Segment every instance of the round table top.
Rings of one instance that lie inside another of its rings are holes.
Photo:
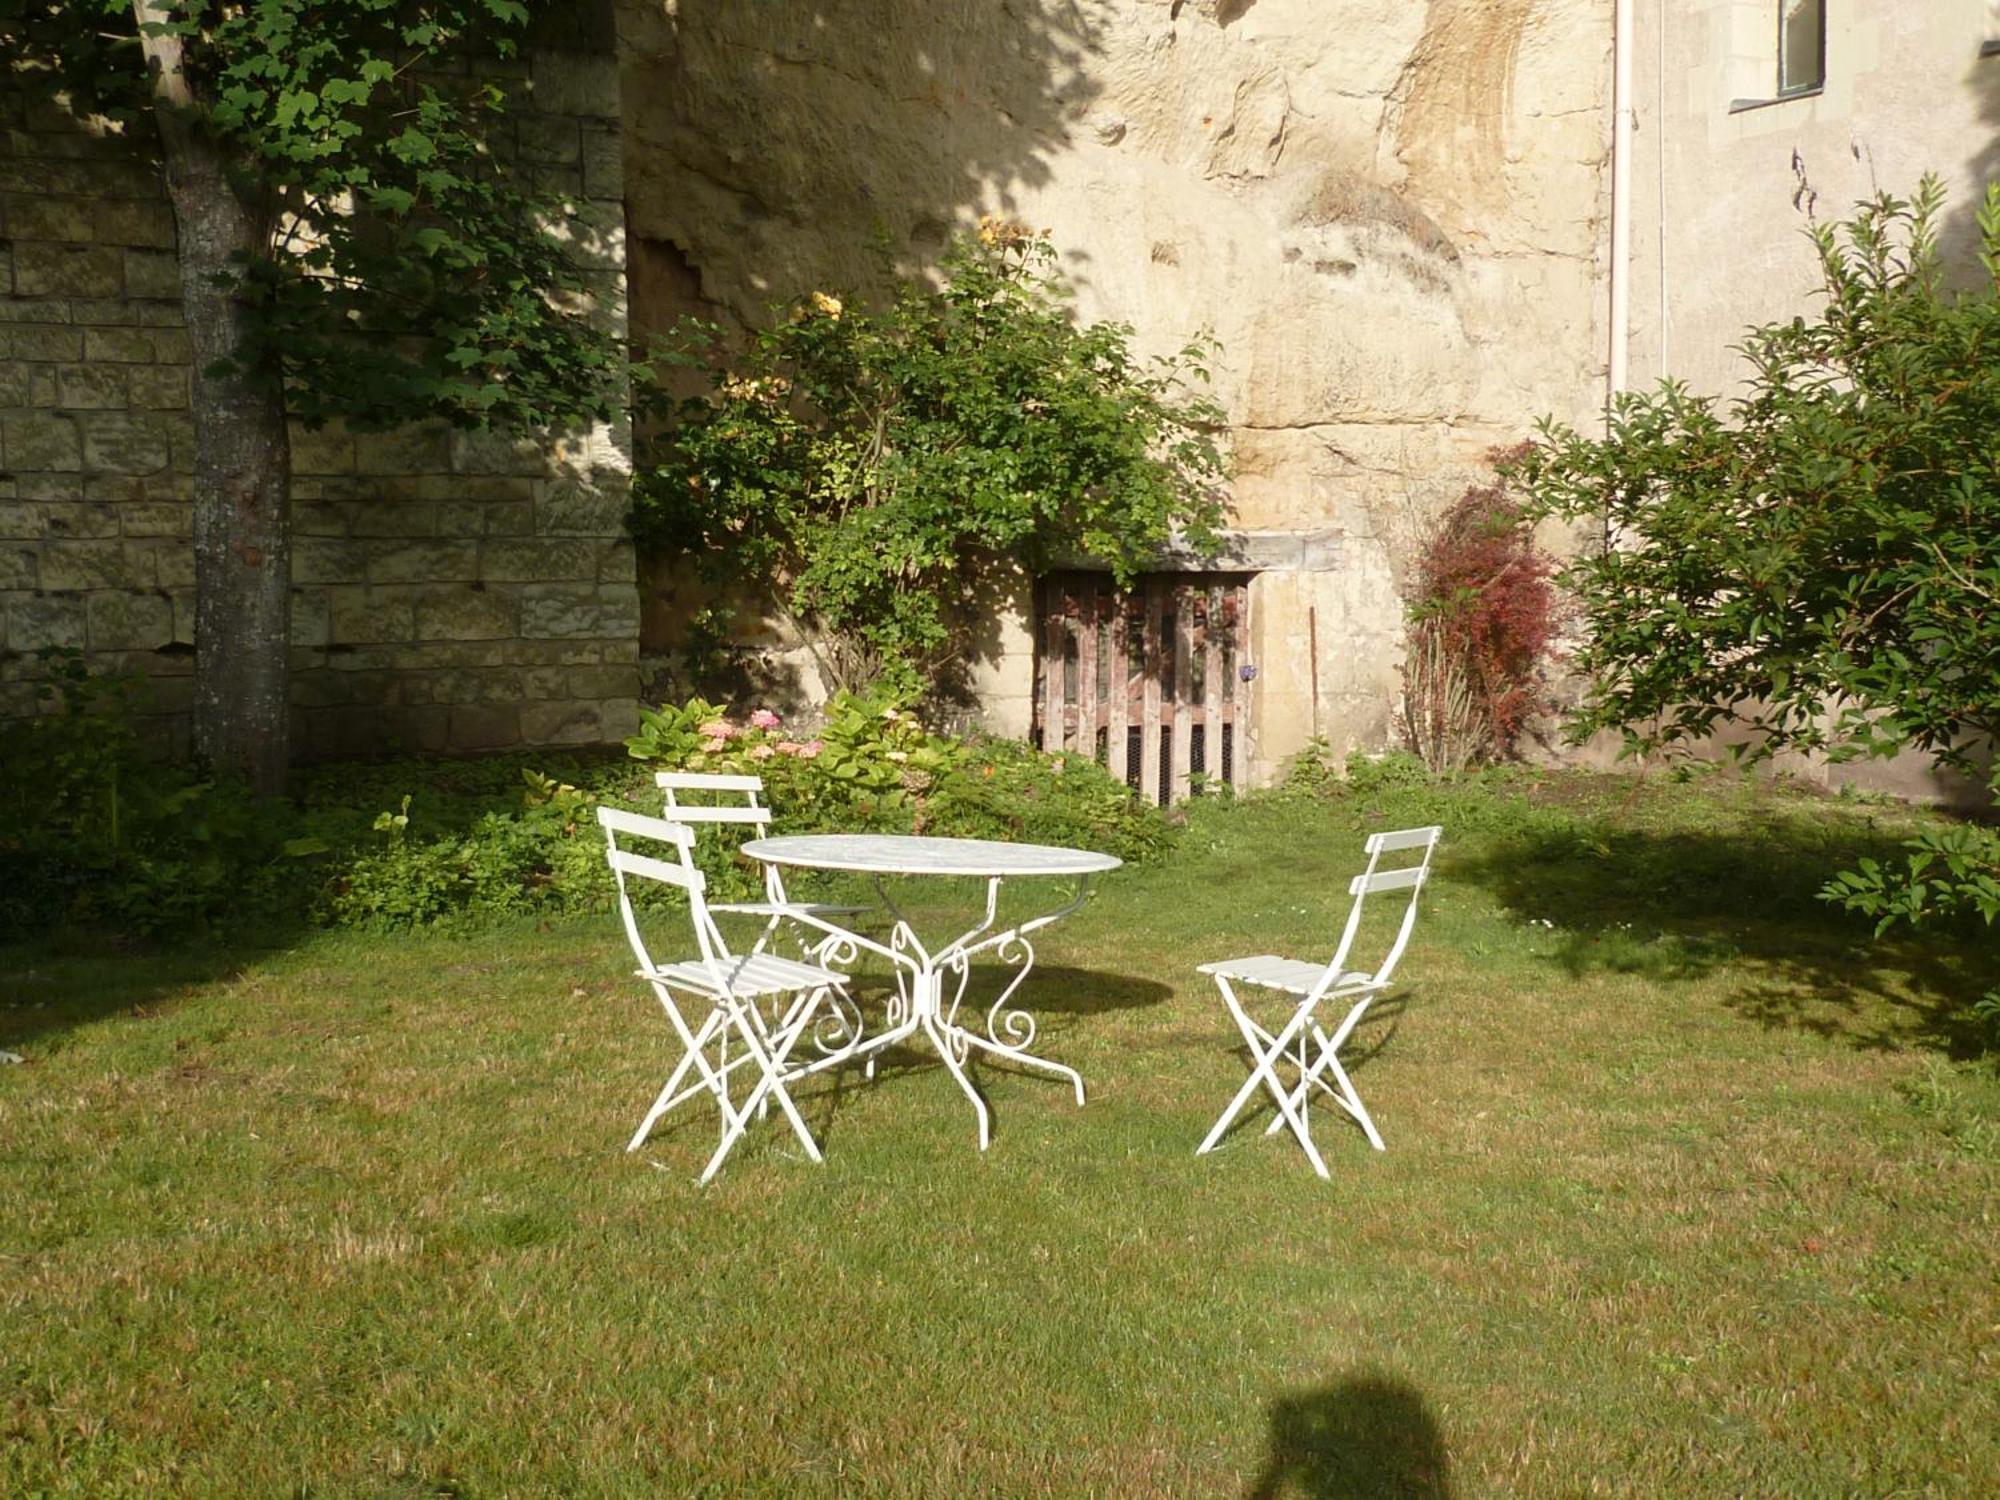
[[[801,835],[747,840],[740,847],[743,853],[765,862],[819,869],[894,874],[987,877],[1083,875],[1116,869],[1123,861],[1094,851],[1013,842],[914,835],[859,834],[855,835]]]

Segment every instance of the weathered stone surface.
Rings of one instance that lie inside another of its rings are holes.
[[[170,426],[162,417],[118,412],[89,413],[82,418],[84,467],[88,470],[104,470],[126,474],[147,474],[166,468],[171,460]]]
[[[19,412],[0,417],[0,437],[4,437],[7,464],[18,470],[74,471],[82,468],[82,437],[75,420],[67,415],[37,412]]]
[[[0,87],[0,658],[9,681],[0,714],[33,710],[32,692],[15,693],[27,654],[48,643],[82,646],[97,669],[142,672],[174,688],[160,697],[162,745],[185,744],[191,658],[193,623],[191,345],[183,322],[173,220],[156,165],[114,129],[79,128],[58,104],[36,103],[31,129],[21,94]],[[426,423],[379,435],[293,428],[293,651],[301,751],[321,755],[384,749],[494,748],[522,742],[519,708],[531,663],[516,648],[576,652],[592,669],[587,681],[538,684],[537,697],[584,708],[547,718],[547,733],[569,743],[618,718],[619,672],[597,666],[605,643],[520,640],[522,586],[575,587],[589,628],[631,628],[637,605],[606,597],[597,584],[622,533],[630,455],[621,432],[603,427],[575,438],[488,438]],[[607,49],[497,65],[519,95],[510,148],[558,187],[599,193],[574,223],[576,253],[595,268],[579,310],[622,338],[625,318],[618,71]],[[558,474],[566,487],[542,515],[537,506]],[[609,31],[573,38],[579,48],[608,42]]]
[[[44,243],[16,244],[13,255],[15,289],[24,296],[116,296],[124,289],[123,252],[114,247]]]
[[[98,591],[87,596],[87,639],[91,650],[153,650],[173,640],[173,608],[168,596],[154,592]]]
[[[440,540],[366,543],[368,580],[375,583],[409,583],[472,580],[481,576],[479,546],[473,541]]]
[[[531,743],[552,744],[602,742],[606,737],[600,706],[594,703],[530,702],[521,705],[519,712],[523,736]]]
[[[613,586],[567,586],[531,585],[522,590],[520,634],[531,639],[636,635],[638,624],[637,591]]]
[[[78,594],[45,593],[36,595],[14,595],[6,603],[8,645],[11,650],[26,653],[49,647],[84,647],[87,642],[86,611],[84,597]]]
[[[664,263],[652,279],[635,271],[633,325],[639,336],[689,311],[755,325],[772,299],[875,283],[869,244],[880,226],[909,266],[931,263],[950,230],[994,210],[1050,230],[1078,286],[1080,314],[1132,323],[1141,350],[1165,353],[1210,330],[1222,345],[1215,383],[1242,466],[1234,494],[1239,528],[1326,536],[1311,560],[1336,593],[1351,579],[1350,635],[1319,625],[1321,701],[1280,673],[1261,701],[1271,724],[1314,723],[1340,745],[1378,736],[1401,639],[1400,581],[1414,529],[1396,513],[1433,509],[1478,472],[1484,448],[1519,435],[1542,413],[1585,418],[1603,398],[1599,269],[1610,11],[1600,0],[1303,0],[1082,7],[1048,0],[964,10],[903,0],[863,0],[826,27],[807,9],[622,0],[628,222],[637,246]],[[1268,649],[1304,661],[1310,612],[1331,599],[1306,585],[1274,587],[1262,620]],[[1032,649],[1020,631],[990,682],[994,697],[1025,698]],[[1384,695],[1363,714],[1352,706],[1365,691]]]
[[[496,590],[484,590],[477,587],[429,587],[420,595],[417,606],[415,635],[423,639],[478,640],[510,637],[526,625],[517,621],[512,598]]]

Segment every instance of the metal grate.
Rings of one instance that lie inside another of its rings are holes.
[[[1088,750],[1139,795],[1164,806],[1191,795],[1196,775],[1243,789],[1248,776],[1238,731],[1248,720],[1248,692],[1237,676],[1247,637],[1248,576],[1239,574],[1160,574],[1143,577],[1131,591],[1119,593],[1105,574],[1065,573],[1042,579],[1038,592],[1034,741],[1046,750]]]

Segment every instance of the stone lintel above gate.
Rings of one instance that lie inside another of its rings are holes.
[[[1206,558],[1184,543],[1176,541],[1160,549],[1145,565],[1144,572],[1327,572],[1341,567],[1347,537],[1343,532],[1326,530],[1309,532],[1250,531],[1224,533],[1221,550]],[[1108,572],[1108,565],[1097,559],[1076,557],[1060,559],[1058,569]]]

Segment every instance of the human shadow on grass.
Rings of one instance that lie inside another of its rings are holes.
[[[1837,873],[1868,857],[1887,863],[1898,858],[1903,835],[1841,820],[1815,826],[1792,822],[1730,833],[1594,828],[1528,831],[1442,865],[1445,878],[1484,887],[1518,921],[1542,926],[1543,955],[1574,977],[1605,972],[1629,974],[1668,984],[1704,979],[1731,967],[1749,972],[1725,1005],[1766,1027],[1815,1033],[1866,1050],[1889,1051],[1915,1045],[1970,1056],[1980,1045],[1966,1008],[2000,978],[2000,955],[1976,938],[1956,940],[1943,930],[1874,937],[1866,921],[1818,900],[1818,891]]]
[[[1322,1387],[1278,1399],[1268,1409],[1269,1432],[1264,1463],[1246,1491],[1246,1500],[1451,1500],[1448,1456],[1440,1429],[1421,1394],[1407,1383],[1388,1374],[1363,1370]]]

